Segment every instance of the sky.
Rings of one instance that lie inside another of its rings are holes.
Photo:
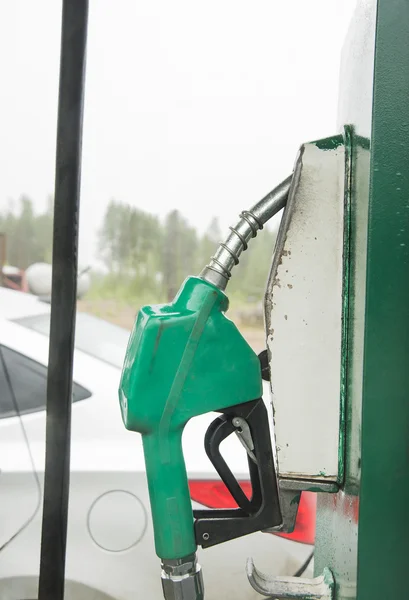
[[[114,198],[163,217],[170,210],[178,208],[199,231],[204,231],[213,216],[218,216],[223,228],[236,221],[240,211],[251,206],[291,172],[298,148],[304,142],[337,133],[337,107],[339,66],[343,42],[356,0],[206,0],[90,0],[83,148],[80,229],[80,263],[98,265],[96,238],[109,200]],[[54,188],[55,147],[61,17],[61,2],[54,0],[15,0],[0,2],[0,163],[0,211],[23,193],[32,197],[37,211],[45,210],[47,198]]]

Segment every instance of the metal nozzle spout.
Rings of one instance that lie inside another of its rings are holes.
[[[200,565],[197,562],[196,553],[180,559],[166,559],[162,560],[162,570],[161,575],[163,592],[165,600],[204,600],[204,589],[202,573]]]

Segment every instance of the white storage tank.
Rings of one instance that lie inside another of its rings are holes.
[[[35,263],[26,269],[26,274],[27,284],[31,293],[38,296],[47,297],[51,296],[52,278],[52,266],[47,263]],[[90,278],[88,272],[83,269],[79,268],[79,273],[77,285],[77,297],[82,298],[90,288]]]

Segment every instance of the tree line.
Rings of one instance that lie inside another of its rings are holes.
[[[40,213],[35,213],[32,200],[26,196],[22,196],[17,202],[11,200],[6,209],[0,213],[0,232],[6,234],[7,246],[6,255],[7,263],[24,270],[30,265],[36,262],[51,262],[52,254],[53,201],[51,197],[47,200],[47,209]]]
[[[203,233],[199,233],[178,210],[172,210],[162,219],[147,211],[112,199],[108,205],[97,236],[98,248],[97,258],[105,267],[105,273],[94,272],[93,288],[95,293],[108,297],[120,297],[124,300],[135,301],[167,301],[173,298],[186,276],[199,273],[208,262],[223,237],[217,217],[213,217]],[[46,211],[39,213],[35,212],[32,201],[24,195],[17,203],[11,203],[6,210],[0,213],[0,232],[7,234],[7,263],[24,269],[34,262],[50,262],[52,255],[52,201],[50,197]],[[263,294],[277,232],[267,227],[251,242],[250,251],[243,253],[229,285],[229,294],[236,293],[245,301],[260,300]]]
[[[128,281],[133,291],[147,291],[150,296],[154,294],[164,300],[171,300],[188,274],[198,274],[207,263],[224,237],[221,231],[218,218],[213,216],[203,234],[193,228],[179,210],[171,210],[162,221],[158,217],[140,209],[112,200],[107,208],[99,234],[99,255],[109,272],[111,282]],[[229,287],[229,292],[239,294],[247,301],[258,300],[262,297],[277,234],[276,230],[266,227],[263,231],[251,244],[251,250],[242,254]]]

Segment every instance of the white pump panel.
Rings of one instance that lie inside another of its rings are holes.
[[[288,201],[282,221],[266,296],[267,345],[269,349],[274,422],[279,478],[329,482],[339,480],[340,471],[341,375],[343,284],[344,210],[345,155],[341,135],[328,141],[306,144],[301,148],[297,161]]]

